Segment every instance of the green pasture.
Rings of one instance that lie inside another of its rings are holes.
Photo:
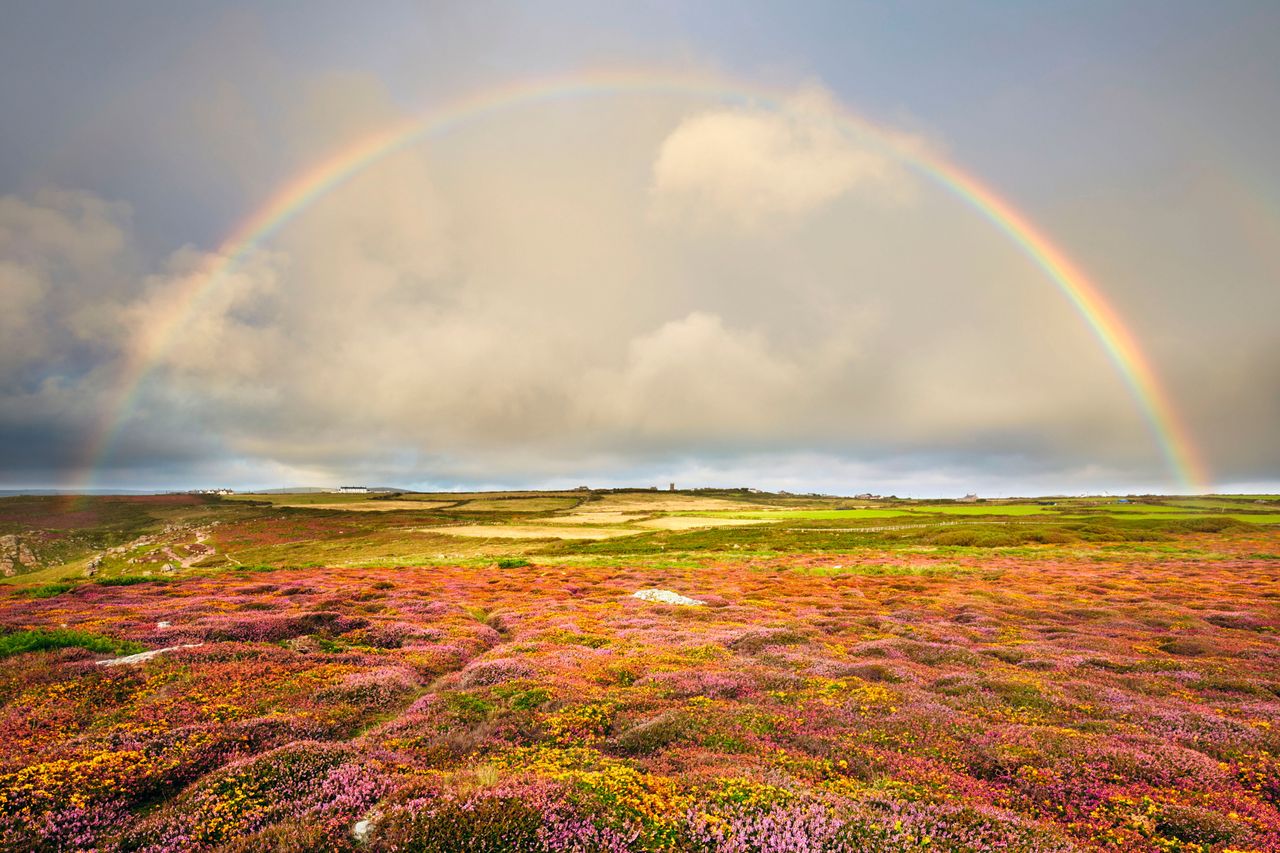
[[[911,515],[911,511],[892,509],[839,509],[835,510],[807,510],[743,511],[729,510],[677,513],[679,515],[695,517],[718,517],[771,520],[785,520],[808,519],[817,520],[890,518]]]
[[[1187,508],[1162,503],[1158,504],[1133,503],[1123,504],[1114,503],[1101,505],[1080,505],[1072,507],[1063,507],[1055,508],[1071,514],[1082,513],[1106,513],[1137,514],[1147,515],[1187,513]]]
[[[1207,514],[1201,513],[1193,516],[1184,516],[1188,518],[1215,518],[1224,517],[1239,521],[1261,525],[1280,524],[1280,513],[1217,513]]]
[[[1093,518],[1117,517],[1127,519],[1157,519],[1172,520],[1199,519],[1227,519],[1258,524],[1273,524],[1280,520],[1280,513],[1252,512],[1198,511],[1175,507],[1165,507],[1149,506],[1115,514],[1108,512],[1074,513],[1065,513],[1063,517],[1068,517],[1073,520],[1085,520]]]
[[[1165,505],[1191,509],[1214,510],[1264,510],[1275,507],[1270,502],[1258,504],[1257,501],[1266,499],[1260,498],[1240,498],[1236,499],[1218,498],[1210,498],[1208,499],[1183,499],[1166,501]]]
[[[1123,504],[1100,498],[971,503],[883,502],[878,506],[850,506],[852,499],[787,496],[773,511],[760,506],[772,496],[731,492],[712,494],[666,493],[494,492],[487,493],[387,495],[396,502],[412,499],[442,503],[427,510],[335,513],[309,509],[323,503],[356,506],[379,499],[379,495],[318,493],[226,496],[183,503],[104,497],[81,498],[20,497],[0,499],[0,534],[13,533],[40,557],[0,582],[30,588],[24,593],[39,597],[62,595],[60,583],[157,572],[172,547],[180,553],[198,525],[213,551],[177,573],[190,574],[234,570],[239,566],[422,566],[445,563],[484,564],[500,558],[557,561],[671,561],[767,558],[796,553],[854,553],[864,549],[957,551],[1007,549],[1046,550],[1120,542],[1125,550],[1186,546],[1180,535],[1280,526],[1280,509],[1245,498],[1170,496]],[[644,529],[621,522],[605,525],[635,534],[601,541],[449,536],[449,524],[517,524],[580,512],[584,502],[599,510],[613,505],[648,516],[737,519],[771,523],[688,529]],[[725,498],[753,501],[739,509],[725,507]]]
[[[1025,516],[1059,512],[1061,507],[1037,504],[993,504],[959,504],[921,505],[915,508],[918,513],[934,513],[948,515],[971,516]]]

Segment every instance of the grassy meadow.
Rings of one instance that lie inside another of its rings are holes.
[[[1280,501],[1273,496],[1046,499],[968,503],[830,498],[729,490],[670,492],[623,490],[452,494],[17,497],[0,500],[0,849],[134,851],[776,851],[1280,851]],[[669,590],[699,603],[670,604],[633,597],[641,589]]]

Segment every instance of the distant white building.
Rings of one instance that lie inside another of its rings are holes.
[[[977,502],[979,499],[977,495],[972,493],[965,496],[956,500],[959,502],[964,502],[968,503],[973,502]]]
[[[370,491],[369,487],[361,486],[340,486],[337,490],[338,493],[345,494],[364,494]]]

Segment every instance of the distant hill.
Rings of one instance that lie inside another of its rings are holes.
[[[27,489],[0,489],[0,497],[29,496],[84,495],[150,495],[171,493],[167,491],[127,489],[93,488],[89,489],[72,489],[31,488]]]
[[[263,489],[256,489],[247,493],[260,494],[304,494],[321,493],[331,491],[330,489],[317,487],[281,487],[283,488]]]
[[[242,493],[263,494],[311,494],[333,492],[337,489],[333,487],[285,487],[270,489],[258,489]],[[394,487],[386,487],[372,486],[367,488],[370,493],[408,492],[413,490]]]

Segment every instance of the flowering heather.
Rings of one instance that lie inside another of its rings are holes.
[[[837,561],[810,554],[688,567],[644,565],[284,569],[112,586],[86,583],[48,597],[0,593],[0,632],[66,630],[101,642],[20,651],[0,660],[0,849],[131,851],[327,850],[774,853],[810,851],[1280,851],[1280,587],[1275,560],[1280,534],[1188,535],[1178,555],[1083,544],[984,556],[873,550]],[[98,666],[116,648],[187,646],[137,665]],[[644,588],[674,589],[707,603],[696,608],[635,600],[630,593]]]

